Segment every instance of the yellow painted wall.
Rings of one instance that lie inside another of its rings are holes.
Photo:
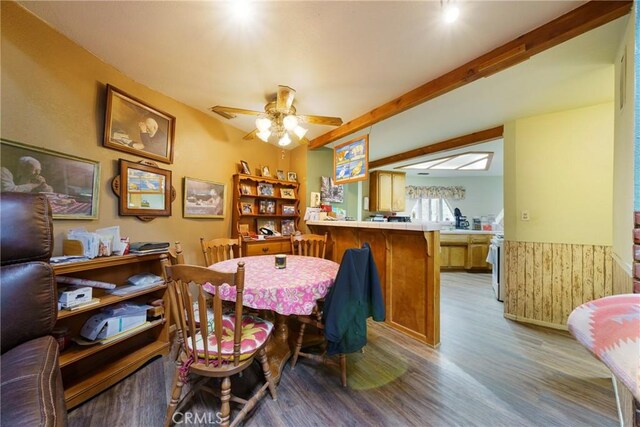
[[[615,59],[615,101],[614,105],[615,117],[615,128],[613,194],[613,257],[623,270],[630,276],[633,259],[632,248],[632,241],[634,192],[634,126],[635,122],[634,111],[635,107],[634,50],[634,22],[633,13],[624,18],[628,20],[626,30]],[[621,61],[622,55],[626,53],[626,70],[622,70]],[[621,80],[624,76],[626,80],[622,87],[624,94],[621,94]]]
[[[520,241],[601,245],[612,245],[613,136],[613,102],[521,119],[507,125],[505,131],[505,237],[509,240]],[[527,210],[531,220],[521,221],[521,212]]]
[[[267,164],[271,169],[296,170],[290,163],[290,153],[259,141],[249,142],[241,140],[243,132],[132,80],[113,67],[101,61],[12,2],[1,2],[1,137],[94,160],[101,162],[99,221],[54,220],[55,254],[60,254],[62,239],[67,228],[83,226],[91,230],[119,224],[122,236],[129,236],[132,241],[182,241],[187,262],[202,263],[198,237],[211,238],[229,236],[231,227],[231,196],[226,199],[226,216],[224,220],[182,218],[182,178],[186,176],[226,183],[228,197],[233,177],[240,159],[246,160],[252,168]],[[158,218],[147,224],[133,217],[119,217],[117,205],[118,200],[109,187],[116,170],[118,157],[137,162],[140,157],[102,147],[105,101],[105,87],[108,83],[176,117],[174,164],[160,166],[173,171],[173,185],[177,191],[177,200],[172,204],[173,213],[171,217]]]

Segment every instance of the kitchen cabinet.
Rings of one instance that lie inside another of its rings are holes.
[[[441,270],[491,270],[491,266],[486,261],[492,234],[441,234],[440,264]]]
[[[405,210],[405,173],[401,172],[383,171],[374,171],[370,173],[370,180],[369,195],[370,203],[369,210],[375,212],[401,212]]]

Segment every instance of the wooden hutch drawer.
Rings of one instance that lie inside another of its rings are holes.
[[[270,242],[269,241],[261,242],[245,242],[246,248],[245,252],[246,256],[254,256],[259,255],[274,254],[291,253],[291,244],[289,240],[284,241]]]

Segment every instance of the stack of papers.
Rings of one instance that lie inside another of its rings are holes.
[[[130,244],[130,253],[135,254],[147,254],[152,253],[167,252],[170,245],[168,242],[134,242]]]

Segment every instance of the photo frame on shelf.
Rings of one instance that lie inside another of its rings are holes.
[[[193,178],[185,177],[184,184],[183,217],[188,218],[224,218],[225,214],[225,206],[226,188],[225,184]]]
[[[171,184],[172,174],[170,170],[161,169],[151,162],[136,163],[120,159],[119,164],[119,214],[123,216],[138,216],[142,219],[161,216],[171,216],[172,189]],[[115,191],[116,186],[112,185]]]
[[[291,199],[295,199],[295,190],[291,188],[281,188],[280,191],[280,197],[283,198]]]
[[[242,214],[253,214],[253,203],[242,202],[241,205],[241,210]]]
[[[259,234],[265,234],[261,232],[261,229],[266,229],[271,230],[272,233],[275,233],[277,231],[276,228],[275,221],[270,219],[258,219],[257,222],[257,227]]]
[[[259,197],[260,196],[265,196],[270,197],[274,196],[274,188],[272,184],[266,183],[259,183],[257,188]]]
[[[368,179],[368,135],[364,135],[334,147],[334,174],[333,178],[336,184],[342,184],[350,182],[363,181]]]
[[[284,181],[286,178],[285,179],[285,174],[283,170],[277,170],[276,172],[276,176],[278,180],[280,180]]]
[[[261,176],[266,177],[271,177],[270,171],[268,166],[262,166],[261,169]]]
[[[251,171],[247,162],[243,160],[241,160],[240,163],[240,173],[248,175],[251,175]]]
[[[282,214],[285,215],[295,215],[296,209],[295,205],[283,205],[282,208]]]
[[[287,180],[293,182],[297,182],[297,173],[295,172],[289,171],[287,174]]]
[[[287,236],[292,235],[295,233],[295,225],[294,220],[283,219],[281,222],[281,233],[283,236]]]
[[[315,208],[320,207],[321,201],[321,194],[318,192],[312,192],[311,191],[310,196],[309,206]]]
[[[267,201],[265,200],[260,200],[259,203],[259,213],[262,214],[266,214],[267,212]]]
[[[0,156],[2,172],[2,185],[0,191],[29,192],[44,193],[50,203],[53,219],[98,219],[99,203],[100,163],[95,161],[24,144],[0,138]]]
[[[253,190],[251,186],[247,184],[242,184],[241,183],[240,188],[241,195],[253,195]]]
[[[103,146],[109,148],[170,164],[173,163],[173,159],[175,135],[175,117],[152,106],[110,85],[107,85],[107,102],[105,112],[105,121]]]

